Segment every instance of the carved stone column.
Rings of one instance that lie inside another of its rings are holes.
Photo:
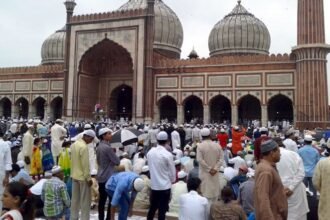
[[[204,120],[204,124],[209,124],[210,122],[210,109],[209,105],[204,105],[203,112],[204,113],[203,116]]]
[[[179,125],[184,123],[184,115],[183,106],[181,105],[177,105],[177,124]]]
[[[261,125],[265,127],[269,126],[268,125],[268,112],[267,105],[262,105],[261,108]]]

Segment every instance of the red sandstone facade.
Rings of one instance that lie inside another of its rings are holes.
[[[325,44],[324,25],[323,0],[298,0],[298,45],[293,50],[293,54],[273,55],[235,54],[215,56],[205,59],[198,59],[179,60],[175,52],[154,46],[155,37],[155,0],[148,0],[146,9],[119,11],[104,13],[72,16],[74,5],[67,8],[67,19],[64,63],[60,64],[46,64],[35,67],[0,68],[0,91],[2,114],[8,117],[31,117],[35,116],[55,118],[61,116],[69,120],[92,119],[95,104],[100,103],[107,116],[113,119],[128,118],[134,121],[156,121],[167,119],[180,123],[189,122],[194,119],[205,123],[230,121],[234,124],[259,119],[265,127],[268,121],[285,120],[293,121],[298,128],[328,127],[329,123],[328,95],[326,71],[326,56],[330,46]],[[43,111],[37,110],[43,106]],[[55,110],[60,109],[61,114]]]

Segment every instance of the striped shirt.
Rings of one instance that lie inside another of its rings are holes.
[[[44,215],[47,217],[53,217],[58,216],[63,213],[66,207],[70,207],[70,198],[65,184],[63,181],[56,177],[52,177],[52,178],[44,183],[42,190],[41,198],[44,203],[44,209],[43,207]]]

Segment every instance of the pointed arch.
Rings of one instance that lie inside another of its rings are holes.
[[[55,97],[51,100],[50,105],[50,120],[55,120],[59,118],[62,118],[63,104],[63,98],[59,96],[58,96],[56,97]]]
[[[12,113],[12,103],[9,98],[5,97],[0,100],[0,115],[1,117],[10,118]]]
[[[109,117],[113,119],[119,120],[121,118],[128,118],[130,121],[132,117],[133,103],[133,92],[132,87],[125,84],[122,84],[111,91],[110,98],[110,102],[109,100],[110,105],[108,106],[109,112]]]
[[[39,96],[40,97],[35,98],[32,103],[33,110],[32,108],[32,113],[34,116],[39,118],[40,119],[44,119],[45,115],[45,109],[46,101],[43,97]]]
[[[25,118],[26,120],[29,116],[29,103],[27,99],[23,97],[21,97],[17,99],[15,103],[16,112],[18,113],[18,117],[21,118]]]
[[[253,120],[261,120],[261,107],[260,100],[256,97],[250,94],[249,94],[240,98],[238,102],[238,117],[239,123],[246,125]]]
[[[231,121],[231,104],[230,100],[226,97],[222,95],[217,95],[211,99],[209,103],[210,109],[210,122],[216,123],[215,122],[219,123],[223,123],[224,121],[228,122]]]
[[[277,121],[288,120],[292,122],[293,120],[294,115],[293,112],[293,104],[291,99],[286,96],[282,94],[278,94],[269,99],[268,102],[267,109],[268,107],[268,120],[271,121]]]
[[[203,108],[203,104],[202,100],[198,97],[194,95],[192,95],[187,97],[183,100],[184,112],[184,120],[189,123],[192,121],[198,123],[203,123],[203,114],[204,116]]]
[[[157,104],[159,109],[160,119],[161,120],[166,120],[169,122],[175,122],[177,119],[177,103],[175,99],[171,96],[168,95],[164,96],[159,100]]]

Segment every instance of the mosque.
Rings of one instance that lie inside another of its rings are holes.
[[[290,54],[269,55],[271,36],[265,24],[244,8],[240,0],[233,6],[233,10],[223,17],[210,32],[208,41],[210,57],[201,60],[194,49],[189,55],[189,59],[180,59],[184,33],[179,19],[175,12],[165,4],[166,0],[130,0],[117,10],[111,12],[82,15],[74,15],[75,0],[66,0],[65,4],[67,17],[65,26],[47,38],[41,46],[41,65],[30,67],[0,68],[0,116],[15,118],[48,117],[52,119],[62,117],[68,120],[93,119],[97,105],[106,117],[113,119],[126,118],[135,122],[168,120],[182,123],[194,120],[207,123],[228,121],[237,124],[249,120],[260,120],[264,126],[269,121],[290,120],[300,129],[330,126],[329,118],[326,58],[330,48],[325,41],[323,0],[298,0],[298,24],[297,43]]]

